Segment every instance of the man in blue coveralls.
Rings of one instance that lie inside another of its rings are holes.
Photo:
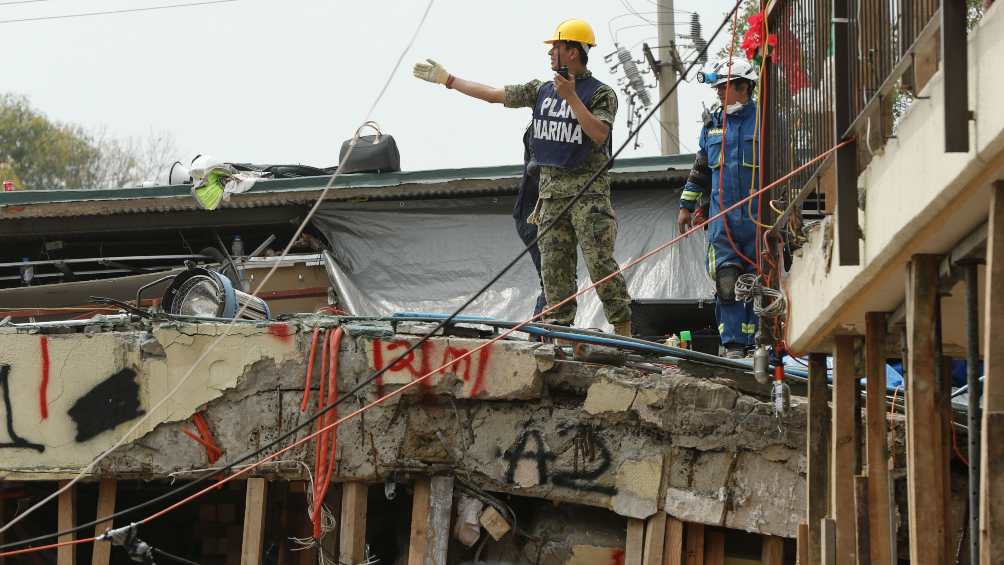
[[[710,205],[709,216],[714,216],[759,188],[757,170],[758,162],[755,154],[760,147],[756,127],[756,104],[751,97],[757,76],[755,69],[748,61],[736,59],[732,63],[730,72],[728,61],[718,63],[711,72],[705,74],[705,81],[716,90],[721,104],[707,115],[700,137],[697,158],[681,196],[678,224],[681,233],[692,225],[694,209],[703,197]],[[750,302],[736,301],[735,284],[740,274],[753,271],[756,259],[756,227],[749,213],[749,206],[744,204],[708,225],[708,272],[716,285],[716,313],[721,341],[727,358],[742,358],[753,348],[758,321]]]

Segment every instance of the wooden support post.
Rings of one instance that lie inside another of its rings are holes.
[[[825,355],[814,353],[809,356],[808,409],[807,452],[807,467],[806,490],[808,535],[807,536],[808,560],[805,565],[819,565],[821,553],[821,520],[827,515],[828,487],[828,453],[829,431],[827,372]]]
[[[667,516],[663,511],[658,511],[646,521],[643,560],[643,565],[662,565],[664,549]]]
[[[913,565],[942,564],[949,562],[948,553],[945,546],[947,519],[941,488],[941,474],[939,470],[942,453],[942,415],[937,409],[935,374],[935,305],[938,298],[938,269],[940,257],[932,255],[914,255],[909,262],[906,295],[908,354],[908,367],[906,392],[907,414],[907,479],[909,515],[910,560]]]
[[[762,540],[761,565],[784,565],[784,538],[776,536],[763,535]]]
[[[96,518],[100,518],[114,514],[115,510],[117,490],[117,481],[113,479],[102,479],[99,484]],[[92,554],[92,565],[109,565],[111,552],[111,542],[103,541],[94,542]],[[95,527],[95,537],[99,536],[109,529],[114,528],[112,519],[98,523]]]
[[[868,479],[866,475],[855,475],[854,480],[855,510],[855,528],[856,532],[855,547],[855,562],[859,565],[865,565],[870,563],[869,526],[868,495]]]
[[[797,530],[796,545],[796,565],[806,565],[809,563],[808,532],[809,528],[807,523],[800,523]]]
[[[866,377],[866,424],[869,546],[871,564],[880,565],[890,565],[892,561],[891,552],[892,538],[890,512],[890,493],[888,459],[886,410],[886,361],[885,344],[887,340],[887,322],[885,313],[869,312],[866,316],[866,348],[865,355]]]
[[[7,523],[5,499],[0,496],[0,524],[5,524]],[[0,532],[0,545],[5,544],[5,534],[2,532]],[[7,559],[4,557],[0,557],[0,565],[7,565]]]
[[[241,557],[241,565],[260,565],[264,554],[263,547],[265,524],[265,512],[267,504],[267,495],[268,483],[266,479],[257,477],[247,479]]]
[[[663,565],[683,565],[684,561],[684,522],[676,518],[669,516],[666,521]]]
[[[706,532],[705,565],[724,565],[725,561],[725,536],[723,531],[715,529]]]
[[[832,515],[836,529],[836,565],[855,565],[855,548],[854,474],[856,445],[855,428],[855,404],[856,380],[854,358],[854,336],[836,336],[833,354],[833,408],[832,423],[833,427],[831,487]]]
[[[988,238],[987,242],[983,349],[984,357],[983,413],[981,445],[981,484],[980,501],[981,565],[1000,563],[1004,554],[1004,377],[995,373],[1004,373],[1004,350],[995,340],[1004,328],[1004,183],[998,181],[993,185],[988,228]]]
[[[834,520],[828,518],[824,518],[820,521],[821,535],[821,554],[820,556],[822,565],[836,565],[836,529]]]
[[[77,486],[72,486],[58,496],[58,531],[66,530],[74,527],[75,525],[77,502]],[[57,565],[76,565],[76,545],[69,545],[67,546],[60,546],[57,550]],[[60,543],[75,540],[75,535],[71,533],[57,537]],[[69,482],[67,481],[59,481],[58,485],[60,489]]]
[[[368,484],[360,482],[349,482],[341,485],[341,507],[339,525],[339,561],[353,565],[365,561],[365,545],[366,523],[368,508]]]
[[[704,565],[705,561],[705,525],[696,523],[686,523],[685,560],[685,565]]]
[[[645,521],[640,519],[627,518],[627,526],[624,565],[642,565],[643,561],[645,532]]]
[[[293,499],[292,506],[302,509],[306,507],[307,501],[306,492],[310,487],[308,481],[291,481],[289,484],[289,493]],[[292,528],[297,537],[305,538],[312,536],[312,525],[305,512],[298,511],[293,514],[294,525]],[[316,548],[313,547],[301,550],[294,552],[295,558],[293,561],[296,565],[314,565],[318,563],[317,552]]]
[[[449,539],[453,492],[453,478],[448,476],[438,476],[431,479],[423,478],[416,480],[412,511],[411,540],[409,550],[408,565],[439,565],[447,562],[447,548]]]

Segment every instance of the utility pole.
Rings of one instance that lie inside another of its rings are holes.
[[[673,0],[658,0],[657,4],[658,52],[659,63],[658,68],[659,100],[663,98],[677,79],[677,74],[672,64],[674,60],[675,38],[675,21]],[[661,155],[675,155],[680,153],[679,138],[679,113],[677,93],[675,91],[660,108],[659,118],[661,123]]]

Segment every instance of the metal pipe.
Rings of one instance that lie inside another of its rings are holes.
[[[978,265],[974,262],[965,264],[966,296],[967,367],[968,409],[967,425],[968,429],[969,485],[969,519],[970,563],[980,563],[979,495],[980,487],[980,433],[981,419],[979,402],[981,393],[978,377],[979,355],[978,271]]]

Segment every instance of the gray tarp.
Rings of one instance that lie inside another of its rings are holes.
[[[494,276],[522,249],[511,215],[514,196],[501,196],[381,202],[323,204],[313,221],[331,242],[336,264],[336,289],[343,304],[355,315],[386,315],[400,311],[448,313],[457,307]],[[705,270],[706,257],[704,232],[699,232],[625,272],[632,298],[709,298],[714,290]],[[680,189],[624,189],[615,191],[613,201],[620,225],[614,257],[623,265],[677,235],[676,220]],[[536,276],[528,254],[464,312],[509,320],[523,320],[530,316],[538,291]],[[604,318],[601,305],[594,290],[580,297],[576,326],[610,328]],[[590,283],[581,257],[578,268],[580,289]]]

